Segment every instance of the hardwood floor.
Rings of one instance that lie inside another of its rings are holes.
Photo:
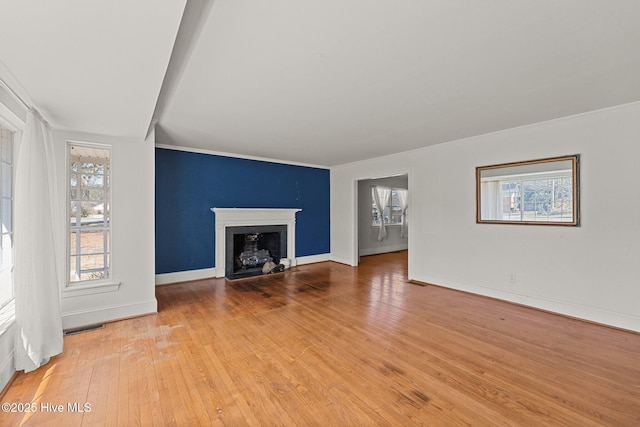
[[[331,262],[297,267],[282,274],[238,281],[208,280],[158,287],[159,314],[106,324],[106,328],[65,337],[65,352],[39,371],[19,374],[1,401],[37,404],[38,411],[32,414],[0,413],[0,425],[111,426],[195,426],[199,425],[360,426],[378,425],[481,426],[640,426],[640,335],[575,320],[507,303],[432,286],[422,286],[406,282],[406,252],[366,257],[358,269]],[[90,412],[68,412],[67,403],[90,404]],[[64,406],[63,412],[42,412],[47,404]]]

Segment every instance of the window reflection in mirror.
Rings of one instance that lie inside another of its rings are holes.
[[[476,198],[477,210],[476,215],[478,223],[525,224],[542,225],[560,225],[575,226],[579,225],[578,198],[579,193],[578,182],[578,155],[567,156],[488,166],[476,167]]]

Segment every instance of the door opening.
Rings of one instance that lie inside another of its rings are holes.
[[[408,174],[392,176],[358,180],[356,184],[356,260],[359,265],[359,257],[392,252],[405,251],[409,249],[409,184]],[[381,230],[381,222],[384,222],[384,228]]]

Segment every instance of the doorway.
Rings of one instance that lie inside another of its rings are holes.
[[[408,230],[408,206],[404,216],[403,212],[400,193],[409,191],[409,174],[403,174],[383,177],[357,180],[356,185],[356,258],[359,265],[360,257],[400,251],[408,251],[409,247]],[[373,195],[377,191],[386,195],[388,192],[388,199],[385,210],[381,213]],[[380,232],[380,222],[383,218],[385,222],[385,233]],[[386,191],[378,191],[377,187],[382,187]]]

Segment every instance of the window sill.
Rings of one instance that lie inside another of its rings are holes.
[[[385,227],[392,226],[400,226],[403,224],[399,223],[395,223],[391,224],[385,223]],[[370,226],[377,228],[379,228],[380,224],[373,224]]]
[[[112,292],[118,291],[121,284],[120,282],[102,282],[100,283],[85,284],[73,285],[67,285],[62,291],[62,298],[67,298],[88,295],[101,293]]]

